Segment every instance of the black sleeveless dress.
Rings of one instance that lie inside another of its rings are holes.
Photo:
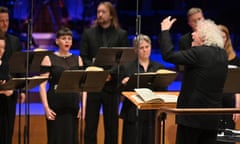
[[[47,68],[50,73],[49,82],[49,88],[47,94],[48,103],[50,108],[57,114],[55,120],[47,120],[47,128],[48,144],[78,144],[78,132],[79,120],[77,117],[78,112],[79,108],[79,94],[77,93],[55,93],[55,90],[62,73],[65,70],[75,70],[79,69],[78,58],[78,56],[76,56],[72,55],[68,57],[60,57],[54,54],[50,55],[49,55],[52,66],[48,68]]]

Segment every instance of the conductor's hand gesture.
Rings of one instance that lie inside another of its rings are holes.
[[[163,20],[161,23],[161,29],[162,31],[169,30],[172,26],[172,24],[178,19],[175,18],[171,19],[171,16],[169,16],[164,19]]]

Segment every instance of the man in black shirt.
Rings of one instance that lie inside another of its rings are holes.
[[[17,96],[18,96],[16,92],[15,91],[12,95],[7,97],[5,94],[0,94],[0,143],[3,144],[11,144],[12,142],[13,131],[14,127],[14,123],[16,111]],[[16,37],[7,33],[7,32],[9,25],[9,16],[8,9],[5,7],[0,7],[0,35],[4,36],[5,42],[5,51],[2,57],[1,58],[2,61],[8,63],[9,60],[13,53],[17,51],[21,51],[21,45],[19,39]],[[23,102],[25,99],[25,94],[22,93],[20,96],[21,96],[21,100],[19,101]],[[8,67],[8,65],[7,63],[7,67]]]
[[[110,81],[106,82],[105,86],[101,92],[93,93],[88,93],[86,105],[86,113],[85,120],[86,124],[85,129],[85,144],[97,144],[97,130],[98,126],[99,116],[100,107],[103,106],[104,125],[105,137],[105,144],[117,144],[118,128],[118,95],[116,90],[117,82],[116,77],[113,76],[116,74],[111,66],[108,66],[103,69],[109,70],[112,76]],[[127,32],[119,27],[119,25],[116,11],[113,6],[110,2],[101,2],[97,8],[97,18],[94,24],[91,28],[84,30],[82,35],[81,42],[80,54],[83,60],[85,66],[89,66],[94,64],[95,58],[98,52],[100,47],[128,47],[129,45]]]

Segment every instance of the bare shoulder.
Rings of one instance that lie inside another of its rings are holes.
[[[83,62],[81,56],[78,56],[78,60],[79,66],[83,66]]]
[[[50,58],[47,54],[46,56],[44,56],[42,61],[41,64],[42,65],[47,66],[51,66],[51,63]]]

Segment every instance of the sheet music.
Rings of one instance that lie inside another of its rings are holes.
[[[134,97],[133,97],[137,102],[144,103],[163,103],[161,102],[168,103],[176,103],[177,101],[177,97],[176,95],[162,94],[156,94],[151,90],[147,88],[135,88],[134,91],[138,94]]]
[[[175,95],[165,94],[156,94],[157,96],[158,97],[164,100],[164,102],[169,103],[176,103],[177,102],[177,98],[179,98]]]
[[[165,102],[166,103],[177,103],[177,98],[179,98],[175,95],[165,94],[155,94],[155,98],[159,98]],[[133,95],[132,98],[138,103],[145,103],[144,100],[145,99],[143,99],[138,95]],[[158,102],[157,100],[156,102]],[[154,103],[153,101],[152,103]]]

